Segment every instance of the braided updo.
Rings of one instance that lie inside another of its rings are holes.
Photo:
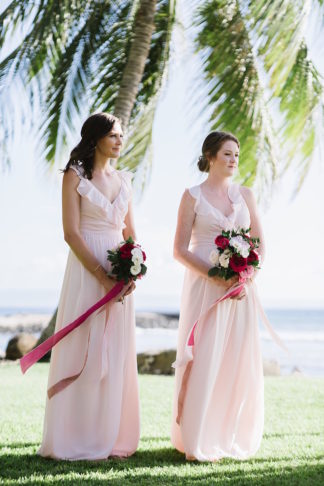
[[[238,139],[232,134],[228,132],[218,131],[211,131],[205,139],[202,146],[202,154],[199,158],[197,164],[200,171],[205,172],[209,172],[210,168],[210,163],[209,159],[215,157],[222,146],[227,140],[234,141],[239,147],[240,145]]]
[[[100,112],[101,113],[96,113],[88,117],[81,128],[81,140],[77,146],[71,151],[70,158],[63,172],[67,171],[71,165],[78,165],[82,170],[86,178],[92,179],[92,174],[94,162],[94,157],[97,141],[107,135],[112,129],[116,121],[121,122],[118,118],[108,113]]]

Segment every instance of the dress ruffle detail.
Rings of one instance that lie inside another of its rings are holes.
[[[207,200],[202,193],[200,185],[194,186],[188,189],[192,197],[196,200],[194,208],[196,214],[203,216],[212,216],[213,218],[218,224],[220,228],[226,231],[230,230],[235,228],[235,222],[238,211],[245,205],[246,206],[245,202],[241,194],[240,189],[238,184],[231,184],[228,189],[228,195],[231,202],[232,211],[227,217],[218,209],[211,204]]]

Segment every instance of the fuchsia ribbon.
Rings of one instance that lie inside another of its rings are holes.
[[[77,328],[91,315],[97,310],[110,301],[120,293],[124,285],[124,282],[118,282],[105,296],[93,305],[75,320],[57,332],[31,351],[25,355],[20,360],[21,371],[24,373],[34,364],[38,361],[67,335]],[[79,376],[83,370],[86,362],[87,355],[84,364],[80,373],[72,377],[67,378],[66,380],[74,381]],[[66,384],[63,388],[69,384],[67,381]]]
[[[175,362],[172,366],[175,368],[180,367],[186,364],[186,367],[183,375],[180,389],[178,397],[178,410],[176,422],[179,426],[181,418],[187,389],[188,382],[193,362],[193,354],[192,350],[195,343],[194,334],[196,327],[200,321],[207,316],[210,311],[218,304],[226,299],[238,296],[243,289],[246,281],[248,277],[244,277],[240,277],[238,286],[237,283],[229,289],[223,296],[218,299],[202,314],[199,317],[194,324],[189,333],[186,346],[187,355],[183,360]],[[256,306],[260,314],[263,323],[274,340],[283,350],[288,351],[286,347],[279,337],[273,329],[264,312],[259,299],[255,292],[257,291],[254,288],[254,297]]]

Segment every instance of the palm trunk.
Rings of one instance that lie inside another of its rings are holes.
[[[127,130],[130,118],[135,102],[143,75],[146,61],[148,57],[150,48],[152,35],[155,27],[154,19],[156,8],[156,0],[141,0],[140,5],[136,14],[134,24],[134,32],[129,54],[122,78],[118,94],[116,100],[114,114],[121,119],[124,130]]]
[[[154,19],[156,8],[156,0],[141,0],[134,22],[134,33],[127,62],[124,71],[115,106],[114,114],[121,119],[124,130],[126,131],[139,89],[141,80],[143,76],[146,61],[148,57],[150,48],[152,35],[154,30]],[[42,333],[36,345],[41,343],[54,333],[57,311],[56,309],[48,325]],[[50,352],[42,360],[49,359]]]

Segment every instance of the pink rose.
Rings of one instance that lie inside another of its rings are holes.
[[[254,273],[254,268],[251,266],[247,266],[247,268],[239,273],[240,277],[240,278],[244,280],[252,277]]]

